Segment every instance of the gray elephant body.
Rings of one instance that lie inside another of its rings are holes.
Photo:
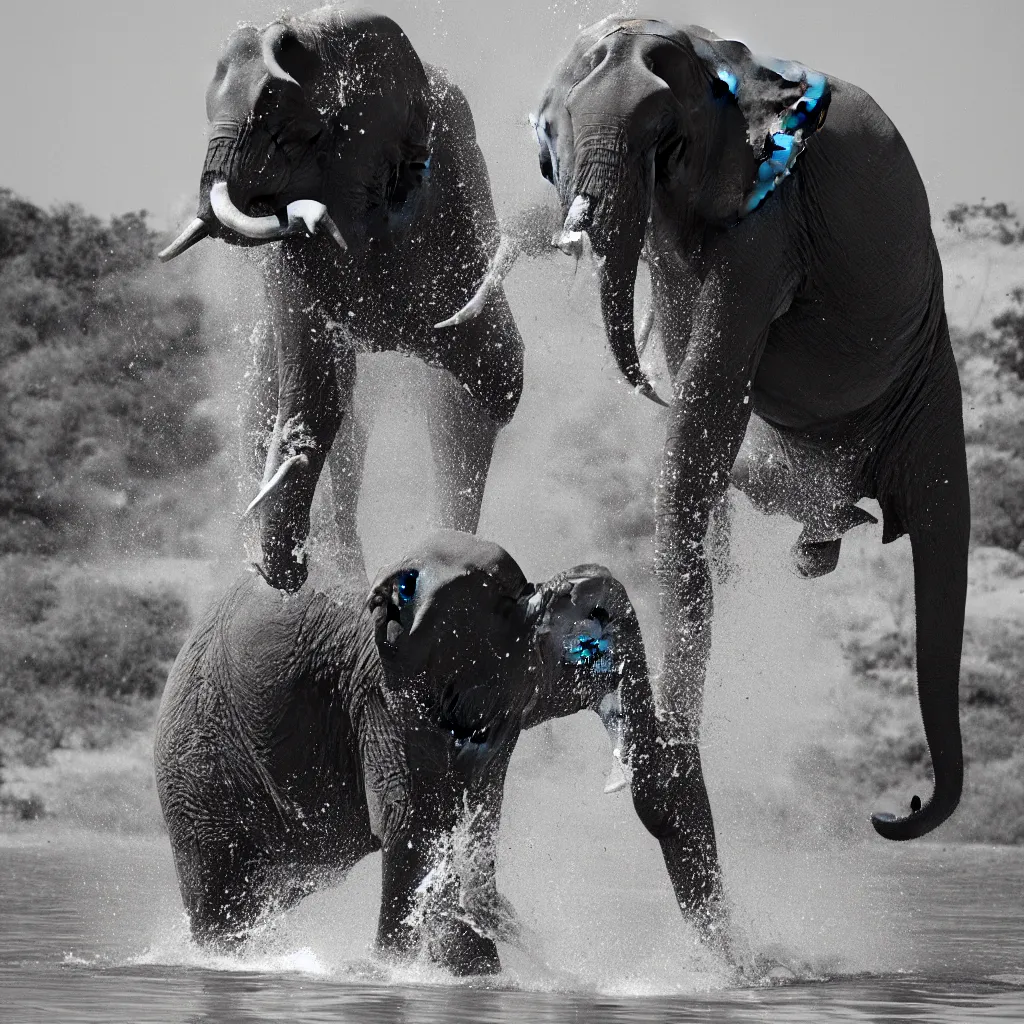
[[[371,632],[353,595],[323,592],[311,585],[289,600],[249,572],[202,616],[174,665],[162,701],[155,748],[158,790],[188,913],[198,937],[224,936],[247,930],[270,904],[288,906],[321,880],[343,871],[380,846],[369,816],[358,735],[382,679]]]
[[[474,531],[497,431],[511,419],[521,394],[523,345],[503,294],[496,295],[478,322],[443,334],[432,327],[442,313],[470,293],[498,239],[488,177],[465,96],[438,70],[424,66],[399,26],[379,13],[325,10],[257,29],[242,28],[229,39],[207,94],[210,139],[201,181],[198,217],[160,257],[171,259],[208,234],[241,246],[274,242],[260,260],[269,310],[258,330],[245,433],[249,459],[263,480],[257,500],[266,578],[280,589],[296,591],[306,576],[301,551],[307,536],[313,492],[329,453],[341,546],[358,565],[362,556],[355,528],[355,507],[365,445],[363,431],[350,417],[357,351],[404,351],[452,375],[433,388],[426,402],[446,526]]]
[[[624,720],[609,725],[617,747],[633,752],[637,779],[646,777],[653,711],[639,626],[623,589],[600,567],[587,566],[534,588],[502,549],[463,534],[441,533],[379,577],[367,604],[355,573],[350,587],[309,582],[297,595],[283,595],[252,572],[235,582],[195,625],[170,674],[160,710],[155,745],[156,780],[185,907],[197,942],[233,945],[271,912],[289,907],[319,886],[335,881],[369,852],[383,851],[378,947],[388,955],[414,955],[418,949],[457,973],[494,971],[500,966],[494,941],[515,917],[496,890],[494,852],[507,764],[521,729],[584,709],[604,709],[610,693],[621,691]],[[427,932],[416,915],[425,882],[458,831],[465,849],[452,877],[435,875]]]
[[[957,807],[964,779],[958,701],[970,517],[960,386],[944,310],[941,267],[931,228],[925,189],[908,149],[889,118],[863,90],[790,61],[754,57],[744,45],[699,28],[612,16],[582,32],[551,80],[533,120],[542,172],[558,190],[563,227],[554,244],[578,256],[585,233],[598,259],[602,313],[609,345],[624,376],[636,390],[660,402],[639,364],[633,306],[638,261],[645,252],[650,266],[655,314],[673,384],[656,511],[657,571],[661,588],[665,662],[656,690],[664,761],[637,806],[648,828],[660,837],[679,904],[710,936],[721,935],[723,901],[714,829],[698,751],[706,666],[711,646],[712,589],[705,544],[709,523],[731,480],[765,512],[785,512],[804,526],[795,550],[797,571],[811,577],[835,568],[844,531],[874,518],[854,504],[862,497],[878,498],[884,517],[883,542],[909,533],[914,556],[918,691],[934,775],[933,795],[923,803],[915,795],[908,816],[874,815],[875,829],[890,839],[913,839],[939,826]],[[448,322],[462,323],[497,276],[493,269],[468,307]],[[533,236],[504,244],[498,253],[536,250]]]

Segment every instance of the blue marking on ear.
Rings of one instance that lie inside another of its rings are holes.
[[[612,645],[612,637],[604,632],[599,624],[594,624],[595,633],[581,631],[576,635],[563,641],[566,659],[572,664],[588,666],[593,672],[609,672],[613,670],[611,655]],[[583,629],[590,629],[588,625]]]
[[[779,132],[772,135],[774,150],[765,162],[767,163],[775,175],[785,174],[789,169],[795,158],[796,153],[797,141],[793,135]]]
[[[740,212],[741,217],[756,210],[774,189],[792,170],[797,159],[806,146],[808,137],[821,125],[828,102],[828,82],[826,76],[791,61],[780,61],[769,58],[761,61],[764,66],[795,85],[804,84],[803,92],[791,107],[780,112],[780,131],[773,132],[766,141],[764,158],[758,165],[755,180]]]
[[[717,75],[720,80],[725,83],[730,93],[735,97],[738,90],[738,81],[737,77],[730,69],[723,67],[719,67],[717,71]]]
[[[824,94],[827,83],[826,77],[820,73],[812,71],[808,69],[806,73],[807,89],[804,94],[803,101],[806,105],[808,111],[813,110]]]

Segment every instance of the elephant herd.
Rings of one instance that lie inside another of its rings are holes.
[[[223,946],[243,941],[255,925],[380,849],[383,860],[378,949],[389,956],[424,956],[460,974],[500,970],[496,942],[512,909],[496,890],[494,854],[506,769],[521,729],[586,709],[600,714],[641,822],[659,842],[680,909],[707,943],[728,954],[728,916],[698,741],[713,608],[705,537],[731,482],[765,513],[785,513],[801,525],[793,567],[808,578],[834,570],[845,531],[875,519],[856,504],[863,497],[879,502],[885,543],[909,533],[914,565],[919,701],[935,779],[929,799],[912,798],[908,815],[874,814],[873,827],[888,840],[914,839],[939,826],[958,806],[963,774],[958,698],[970,518],[960,388],[944,311],[941,273],[924,187],[905,142],[865,91],[794,62],[765,58],[701,28],[611,16],[583,31],[554,72],[530,121],[558,211],[529,210],[500,228],[467,100],[443,72],[422,63],[403,31],[385,15],[322,10],[236,31],[227,42],[206,95],[210,134],[195,220],[159,256],[171,260],[208,236],[261,251],[267,308],[244,420],[247,454],[261,483],[247,511],[258,523],[263,558],[202,615],[174,664],[160,710],[155,757],[159,795],[194,938]],[[496,435],[513,416],[523,388],[523,343],[501,286],[515,259],[550,249],[594,256],[608,347],[634,390],[667,407],[666,439],[656,498],[656,563],[665,658],[659,674],[649,675],[642,633],[625,589],[605,567],[584,564],[534,585],[504,549],[474,537]],[[354,517],[366,440],[351,413],[356,351],[405,351],[448,374],[424,397],[445,525],[367,585]],[[341,558],[330,568],[306,557],[313,494],[328,468]],[[673,385],[666,402],[656,394],[638,359],[653,322],[659,331]],[[466,867],[437,882],[438,849],[458,831],[470,850]],[[653,303],[637,336],[633,295],[640,258],[650,267]],[[428,921],[416,911],[429,880],[436,897]]]

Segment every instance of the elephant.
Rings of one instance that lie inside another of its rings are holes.
[[[319,568],[297,595],[281,594],[256,573],[244,573],[198,620],[170,672],[158,715],[154,758],[159,799],[169,835],[181,893],[195,941],[217,948],[235,948],[261,921],[342,875],[370,852],[382,851],[382,889],[376,941],[381,953],[399,959],[423,954],[457,974],[494,972],[501,968],[494,939],[514,935],[514,912],[496,890],[494,852],[506,769],[521,730],[586,709],[598,711],[612,740],[616,761],[632,773],[634,803],[642,802],[655,760],[654,710],[640,625],[624,588],[605,567],[583,564],[533,586],[504,548],[464,533],[439,530],[378,575],[367,599],[363,574],[353,569],[321,578]],[[461,837],[463,849],[453,881],[443,869]],[[429,915],[417,911],[424,892],[431,896]]]
[[[908,534],[913,553],[919,702],[935,780],[930,799],[913,798],[907,815],[873,814],[875,830],[890,840],[909,840],[934,830],[956,810],[964,779],[958,691],[965,604],[970,513],[960,386],[944,308],[942,274],[924,186],[908,148],[892,122],[865,90],[792,61],[754,57],[746,46],[699,27],[678,29],[662,21],[610,17],[584,30],[555,71],[533,120],[541,173],[557,189],[561,227],[550,242],[578,255],[586,238],[597,260],[601,309],[607,340],[621,373],[635,390],[663,404],[640,365],[634,333],[635,281],[641,255],[650,265],[654,313],[673,385],[656,500],[656,553],[665,658],[655,689],[659,731],[677,764],[652,802],[676,895],[683,910],[706,929],[726,919],[716,839],[698,748],[713,606],[707,551],[708,528],[732,481],[763,512],[787,514],[803,527],[793,553],[797,573],[814,578],[835,569],[845,531],[876,519],[855,503],[876,498],[883,514],[883,544]],[[536,230],[529,245],[510,237],[470,305],[448,322],[463,324],[485,303],[485,290],[506,274],[516,253],[536,248]]]
[[[208,236],[239,246],[258,246],[268,314],[257,329],[244,432],[251,467],[263,482],[246,512],[258,517],[264,574],[274,587],[294,593],[306,579],[305,552],[313,493],[328,458],[340,551],[356,565],[363,562],[356,526],[356,505],[366,445],[365,431],[351,415],[357,351],[408,353],[445,372],[426,396],[428,426],[439,479],[440,525],[473,532],[478,524],[483,489],[498,432],[513,416],[523,388],[523,344],[503,294],[494,292],[476,321],[442,333],[432,327],[439,311],[465,299],[488,264],[498,233],[487,172],[466,98],[441,70],[423,64],[399,25],[381,14],[325,8],[300,17],[286,16],[264,28],[241,27],[227,41],[205,98],[210,130],[196,217],[158,257],[167,262]]]

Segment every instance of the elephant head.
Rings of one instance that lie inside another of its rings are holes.
[[[565,220],[560,242],[569,245],[585,231],[600,262],[601,307],[609,344],[625,379],[649,396],[655,395],[639,366],[634,333],[633,300],[638,262],[654,205],[677,227],[683,248],[695,249],[705,228],[725,227],[756,208],[792,166],[808,135],[822,123],[830,99],[824,77],[797,64],[755,60],[743,43],[723,40],[699,27],[678,30],[662,22],[612,17],[584,31],[552,78],[533,121],[540,149],[540,171],[557,188]]]
[[[296,235],[327,234],[344,250],[349,243],[360,244],[375,232],[374,218],[385,214],[388,200],[416,185],[426,172],[428,156],[428,90],[425,70],[405,35],[393,21],[380,15],[329,13],[321,17],[287,18],[259,30],[251,26],[239,28],[227,41],[205,96],[210,138],[200,183],[199,211],[195,220],[159,256],[169,261],[208,235],[239,245],[260,244]]]
[[[539,585],[529,583],[512,557],[499,546],[453,530],[432,534],[415,554],[381,572],[371,592],[369,606],[388,689],[414,698],[425,715],[448,739],[451,765],[468,786],[496,759],[506,764],[521,729],[590,708],[600,714],[617,753],[626,753],[632,738],[654,721],[644,644],[637,619],[624,587],[603,566],[580,565]]]
[[[460,879],[458,896],[446,887],[447,901],[431,909],[431,929],[441,928],[431,945],[432,955],[463,970],[497,970],[497,953],[486,934],[501,935],[493,926],[493,908],[503,904],[494,887],[494,848],[507,765],[522,728],[589,708],[601,713],[617,753],[629,753],[632,742],[652,749],[653,707],[642,640],[635,615],[622,586],[603,568],[583,565],[539,586],[531,585],[506,550],[468,534],[446,531],[432,535],[411,555],[379,574],[368,601],[388,701],[404,728],[410,787],[415,797],[399,812],[381,802],[384,889],[377,939],[383,949],[408,953],[418,945],[416,893],[429,890],[424,878],[436,879],[436,863],[424,838],[454,836],[461,819],[473,837],[472,866]],[[381,781],[368,777],[368,794],[381,787]]]
[[[623,377],[640,392],[663,405],[640,367],[637,351],[652,327],[648,316],[637,339],[633,311],[637,266],[655,207],[679,234],[673,243],[687,251],[697,250],[704,230],[728,226],[754,210],[790,171],[809,137],[823,123],[831,95],[825,77],[796,63],[755,58],[741,42],[724,40],[695,25],[681,31],[663,22],[609,17],[583,31],[553,76],[531,121],[538,142],[540,172],[557,189],[563,223],[552,244],[577,256],[585,233],[598,259],[602,313],[609,344]],[[516,255],[532,250],[511,236],[500,249],[484,287],[507,273]],[[468,307],[447,322],[456,322],[473,311]],[[479,292],[470,305],[483,307]]]

